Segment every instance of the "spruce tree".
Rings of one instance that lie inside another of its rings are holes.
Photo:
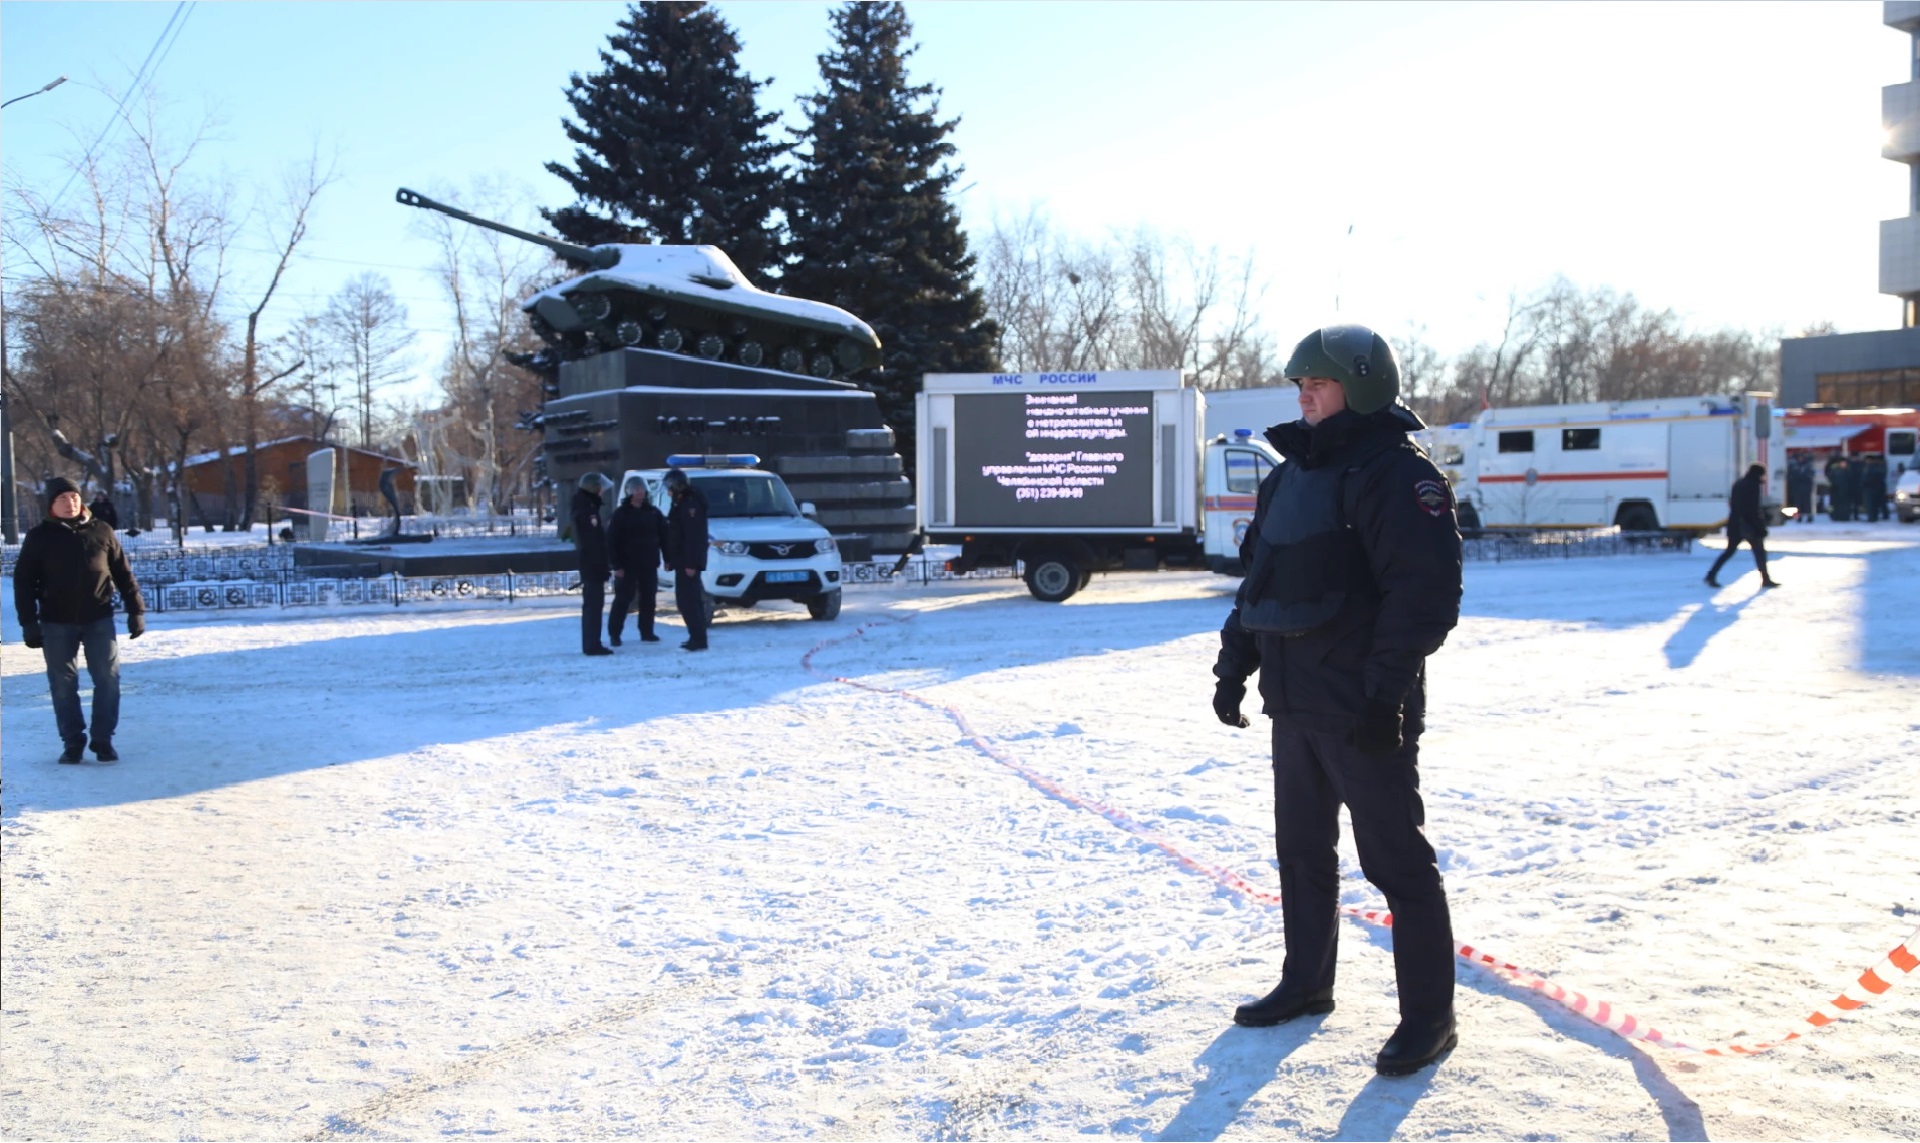
[[[738,67],[739,42],[732,27],[707,4],[695,2],[634,3],[600,54],[603,70],[589,78],[574,74],[567,95],[575,116],[562,125],[576,148],[572,165],[546,163],[578,196],[573,205],[541,212],[563,238],[582,243],[653,241],[720,246],[751,279],[777,278],[783,265],[782,235],[776,218],[785,189],[777,161],[791,148],[764,133],[779,116],[759,112],[756,94],[771,81],[756,81]]]
[[[874,391],[911,464],[914,399],[927,372],[983,371],[993,368],[994,327],[987,319],[984,298],[971,280],[975,262],[948,194],[960,174],[948,137],[958,120],[940,120],[935,87],[910,84],[906,70],[911,26],[901,3],[864,3],[854,0],[832,13],[835,49],[819,58],[824,89],[802,100],[810,122],[797,134],[806,147],[793,174],[788,209],[792,261],[781,291],[841,306],[873,325],[883,344],[884,363],[852,377]]]

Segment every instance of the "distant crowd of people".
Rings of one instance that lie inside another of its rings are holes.
[[[1820,465],[1806,452],[1791,458],[1787,473],[1787,505],[1797,510],[1794,519],[1811,524],[1823,510],[1835,522],[1861,521],[1876,522],[1889,517],[1889,498],[1892,485],[1906,469],[1904,462],[1890,473],[1886,457],[1876,452],[1851,457],[1841,452]]]

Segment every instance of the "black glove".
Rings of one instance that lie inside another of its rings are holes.
[[[1249,721],[1241,712],[1240,707],[1246,693],[1245,682],[1222,679],[1217,683],[1212,707],[1220,721],[1229,727],[1244,728],[1250,726]]]
[[[22,624],[22,636],[25,646],[30,649],[40,649],[43,645],[43,635],[41,626],[38,621],[30,621]]]
[[[1355,727],[1348,737],[1349,744],[1366,754],[1380,756],[1390,755],[1403,745],[1401,705],[1381,696],[1374,696],[1367,699]]]
[[[143,613],[131,613],[126,616],[126,624],[130,640],[140,638],[146,629]]]

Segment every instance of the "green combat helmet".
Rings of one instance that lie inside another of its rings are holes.
[[[1296,346],[1285,367],[1285,378],[1296,382],[1305,377],[1325,377],[1342,383],[1347,406],[1359,414],[1370,414],[1392,406],[1399,395],[1400,367],[1392,348],[1382,336],[1361,325],[1328,326],[1307,336]]]

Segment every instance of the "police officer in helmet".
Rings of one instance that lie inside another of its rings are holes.
[[[1267,996],[1237,1008],[1235,1023],[1259,1028],[1333,1010],[1339,913],[1338,810],[1348,806],[1362,870],[1390,904],[1400,1023],[1375,1060],[1381,1075],[1410,1075],[1440,1058],[1457,1043],[1452,1005],[1454,948],[1448,906],[1433,848],[1426,838],[1416,762],[1425,713],[1425,664],[1457,622],[1461,592],[1461,549],[1451,493],[1444,477],[1406,435],[1422,422],[1399,402],[1399,365],[1386,339],[1360,325],[1341,325],[1312,332],[1292,353],[1285,375],[1299,386],[1303,419],[1271,428],[1266,436],[1286,461],[1264,479],[1241,555],[1248,572],[1222,629],[1214,709],[1222,723],[1242,728],[1246,680],[1257,671],[1264,712],[1272,718],[1276,835],[1287,951],[1279,983]]]

